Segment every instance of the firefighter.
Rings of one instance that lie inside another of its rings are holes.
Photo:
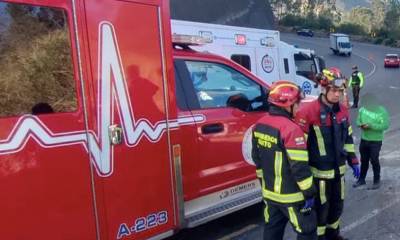
[[[353,72],[350,78],[349,82],[349,86],[353,87],[352,88],[353,98],[353,103],[352,108],[356,108],[358,107],[359,97],[360,91],[364,84],[364,74],[358,70],[358,66],[356,65],[355,64],[352,68]]]
[[[355,154],[352,133],[352,129],[347,108],[339,102],[341,95],[345,89],[345,84],[346,80],[342,75],[339,69],[335,68],[325,69],[318,77],[318,81],[321,86],[322,92],[318,99],[301,106],[296,116],[296,121],[303,129],[307,135],[307,146],[309,153],[309,162],[314,178],[314,182],[317,190],[316,207],[318,225],[317,228],[318,239],[323,240],[339,240],[344,239],[339,233],[339,221],[342,213],[345,189],[345,181],[344,176],[346,169],[346,161],[352,167],[354,176],[358,179],[360,174],[359,162]]]
[[[265,219],[264,234],[264,240],[278,240],[283,239],[285,227],[289,220],[299,240],[306,240],[317,239],[316,228],[316,214],[313,208],[315,190],[313,184],[313,177],[308,164],[308,153],[306,147],[306,141],[302,129],[293,121],[293,117],[303,96],[301,89],[292,83],[287,81],[278,81],[271,86],[268,100],[270,104],[269,113],[258,121],[253,128],[252,137],[253,145],[252,152],[252,156],[256,164],[257,174],[260,180],[265,204],[264,215]]]

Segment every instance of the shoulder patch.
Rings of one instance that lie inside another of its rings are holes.
[[[307,122],[304,118],[298,118],[297,120],[297,124],[301,126],[305,126]]]
[[[305,144],[305,140],[304,137],[299,137],[295,138],[295,141],[296,145],[304,145]]]

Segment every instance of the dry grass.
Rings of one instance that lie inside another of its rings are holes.
[[[0,47],[0,116],[12,116],[30,113],[32,108],[36,103],[43,102],[50,104],[55,112],[69,112],[76,109],[75,83],[72,68],[70,46],[68,32],[62,29],[48,31],[44,24],[38,22],[32,21],[28,24],[26,19],[20,23],[15,23],[11,26]]]

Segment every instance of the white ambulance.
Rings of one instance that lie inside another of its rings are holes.
[[[307,95],[316,96],[320,95],[320,88],[315,87],[315,75],[323,69],[325,64],[323,60],[315,55],[313,50],[297,48],[280,40],[280,35],[279,31],[240,27],[176,20],[171,20],[172,34],[178,34],[199,35],[207,39],[208,44],[197,47],[196,50],[203,51],[207,51],[227,57],[243,66],[255,74],[269,84],[277,80],[283,79],[295,82],[300,86]]]

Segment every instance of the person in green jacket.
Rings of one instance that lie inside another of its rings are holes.
[[[389,115],[387,111],[383,106],[379,105],[374,95],[370,94],[367,94],[362,98],[363,102],[363,106],[359,110],[356,125],[361,128],[361,142],[359,148],[361,159],[361,172],[359,180],[352,187],[358,187],[366,184],[365,179],[369,166],[369,162],[370,160],[373,168],[374,178],[371,189],[378,189],[380,186],[380,170],[379,155],[381,148],[385,130],[389,129]]]
[[[358,108],[359,95],[360,93],[361,88],[363,88],[364,84],[364,74],[360,71],[358,70],[358,66],[356,65],[355,64],[352,68],[353,72],[349,80],[349,86],[352,87],[353,99],[353,103],[352,108]]]

